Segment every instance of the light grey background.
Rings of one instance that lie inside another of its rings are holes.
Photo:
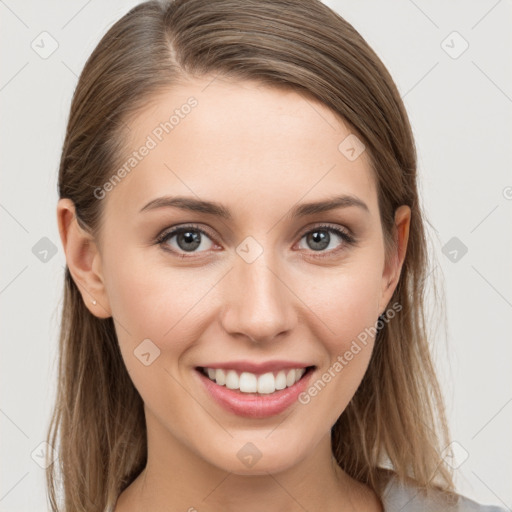
[[[353,24],[375,50],[393,75],[408,109],[417,142],[423,203],[432,227],[430,231],[437,262],[435,269],[445,275],[449,332],[446,340],[441,331],[433,343],[446,398],[456,456],[454,462],[459,492],[478,501],[512,508],[512,445],[511,326],[512,298],[511,265],[512,156],[510,151],[512,127],[511,25],[512,5],[511,0],[459,1],[394,0],[376,1],[325,1]],[[57,170],[72,93],[85,60],[107,29],[137,1],[0,1],[1,67],[0,85],[1,125],[1,176],[0,215],[2,234],[0,289],[1,312],[0,423],[1,448],[0,511],[43,511],[47,509],[44,470],[36,463],[45,435],[55,390],[56,371],[55,362],[65,260],[56,225]],[[56,253],[43,251],[54,244]],[[53,44],[59,46],[48,56]]]

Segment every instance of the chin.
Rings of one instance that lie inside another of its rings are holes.
[[[239,475],[265,475],[269,473],[278,473],[286,470],[297,464],[306,456],[304,444],[298,437],[296,442],[291,441],[289,437],[285,440],[282,436],[275,435],[275,439],[271,439],[273,434],[266,431],[257,435],[235,435],[230,444],[218,442],[217,446],[224,449],[213,452],[210,450],[202,456],[206,461],[224,471]]]

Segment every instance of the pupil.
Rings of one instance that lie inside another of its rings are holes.
[[[325,249],[329,245],[330,237],[329,233],[325,231],[316,231],[309,234],[309,239],[312,243],[312,249],[317,250]]]
[[[192,251],[197,248],[200,244],[200,234],[196,232],[191,231],[187,231],[179,234],[177,238],[178,244],[180,248],[186,251]],[[187,246],[180,243],[182,240],[186,244],[192,244]]]

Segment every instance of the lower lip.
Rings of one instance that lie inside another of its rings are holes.
[[[313,372],[310,370],[298,381],[294,385],[270,394],[255,394],[243,393],[237,390],[233,390],[217,384],[204,375],[200,370],[195,370],[199,376],[201,381],[212,398],[225,409],[239,416],[250,418],[264,418],[273,416],[283,412],[293,404],[298,401],[298,396],[305,390]]]

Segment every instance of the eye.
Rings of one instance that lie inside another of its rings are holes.
[[[305,239],[307,245],[306,249],[310,249],[314,252],[319,252],[323,254],[314,254],[313,257],[327,257],[337,253],[348,245],[354,245],[356,241],[354,237],[340,228],[326,225],[322,225],[317,227],[314,229],[307,232],[302,236],[301,241]],[[335,243],[337,239],[339,243]]]
[[[207,251],[212,248],[213,244],[211,237],[205,230],[193,225],[183,226],[165,232],[158,236],[156,241],[166,250],[179,253],[181,252],[190,253],[194,253]],[[182,257],[186,257],[183,253]]]
[[[206,252],[214,247],[213,236],[201,228],[195,225],[185,225],[165,231],[157,237],[156,242],[166,250],[179,255],[183,258],[189,257],[185,253],[199,253]],[[327,257],[335,255],[349,245],[355,245],[356,241],[352,235],[337,227],[326,225],[322,225],[310,230],[303,234],[300,240],[304,239],[309,246],[305,249],[320,254],[312,254],[313,257]],[[298,247],[302,249],[305,247]]]

